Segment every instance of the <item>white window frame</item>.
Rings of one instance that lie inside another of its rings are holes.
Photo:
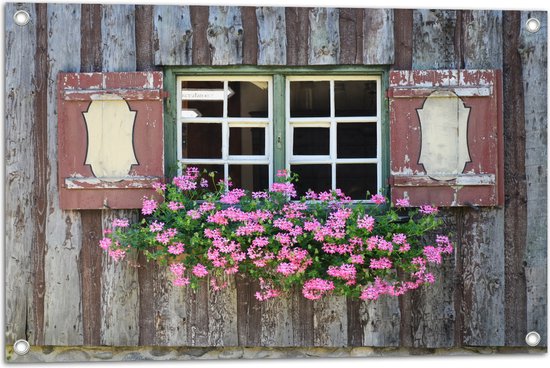
[[[270,76],[248,76],[244,75],[218,76],[213,75],[211,76],[180,76],[176,79],[178,107],[177,128],[177,158],[178,162],[186,165],[224,165],[224,180],[227,181],[229,176],[229,165],[267,165],[269,185],[273,183],[273,78]],[[223,82],[224,94],[222,117],[197,117],[191,118],[183,116],[182,101],[182,81],[214,81]],[[229,92],[228,88],[229,82],[268,82],[268,118],[234,117],[228,117],[228,96]],[[182,131],[183,123],[213,123],[222,125],[222,155],[221,159],[207,159],[183,158],[182,145]],[[229,155],[229,136],[231,127],[260,127],[265,128],[265,153],[263,156],[235,155]],[[178,167],[178,175],[182,174],[181,167]]]
[[[336,164],[377,164],[377,185],[376,192],[378,193],[382,187],[382,131],[381,80],[381,76],[363,75],[323,75],[308,75],[306,76],[286,76],[285,99],[286,162],[285,166],[288,171],[291,165],[306,164],[331,164],[332,190],[336,189]],[[355,81],[376,81],[376,116],[335,117],[335,102],[334,87],[335,81]],[[330,117],[290,117],[290,83],[296,81],[330,81]],[[337,158],[337,123],[355,123],[371,123],[376,124],[376,134],[377,146],[375,158]],[[293,155],[293,145],[294,127],[312,127],[330,128],[329,138],[330,142],[329,155]]]

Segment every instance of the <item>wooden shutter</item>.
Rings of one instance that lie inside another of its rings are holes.
[[[111,73],[59,73],[58,80],[58,175],[61,208],[65,209],[140,208],[144,196],[148,197],[154,194],[152,183],[163,180],[164,175],[163,110],[162,72],[113,72]]]
[[[493,206],[502,205],[504,201],[503,186],[503,157],[501,72],[496,70],[416,70],[412,71],[391,71],[388,95],[390,103],[390,139],[391,193],[393,200],[407,197],[413,206],[428,204],[440,206]]]

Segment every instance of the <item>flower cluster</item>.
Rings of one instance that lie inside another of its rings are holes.
[[[305,298],[316,300],[333,292],[367,300],[375,300],[382,295],[397,296],[426,284],[434,283],[435,278],[428,268],[442,263],[444,255],[452,253],[453,247],[448,236],[434,234],[443,222],[437,217],[438,209],[430,205],[412,209],[407,198],[396,199],[392,204],[383,194],[375,194],[365,203],[354,203],[340,190],[316,193],[310,190],[299,199],[294,184],[296,177],[283,170],[277,172],[277,180],[268,190],[249,193],[243,189],[231,188],[230,181],[214,183],[214,173],[206,175],[193,167],[187,167],[183,175],[175,177],[170,184],[156,183],[154,188],[164,199],[143,198],[142,214],[147,215],[139,224],[132,224],[126,219],[115,219],[99,245],[116,261],[122,260],[128,252],[142,252],[147,258],[169,267],[174,285],[198,287],[201,279],[208,278],[212,290],[219,290],[228,284],[227,279],[230,275],[241,274],[257,279],[261,287],[255,296],[259,301],[275,298],[291,288],[299,286]],[[209,176],[214,190],[209,190]]]

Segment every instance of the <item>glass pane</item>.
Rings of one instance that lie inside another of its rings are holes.
[[[228,117],[254,117],[258,118],[263,117],[268,117],[268,81],[256,81],[254,82],[229,82],[228,85],[231,91],[228,99]],[[233,94],[231,95],[232,90]]]
[[[335,81],[335,115],[339,117],[366,116],[376,116],[377,112],[376,81]]]
[[[182,101],[183,117],[223,117],[223,82],[217,81],[182,81]]]
[[[233,188],[240,188],[251,191],[261,191],[269,188],[268,165],[229,165],[229,176],[231,179],[233,184]]]
[[[230,128],[229,149],[229,155],[265,155],[265,128],[232,127]]]
[[[302,196],[310,189],[316,192],[328,191],[331,190],[332,181],[331,176],[331,165],[325,164],[318,165],[291,165],[291,172],[299,174],[299,181],[295,185],[298,196]]]
[[[203,159],[222,158],[222,125],[217,123],[204,124],[202,123],[182,123],[182,154],[183,158],[201,158]]]
[[[310,81],[298,81],[296,82],[290,82],[290,111],[291,117],[330,117],[330,85],[329,81],[322,81],[318,82]]]
[[[330,128],[301,128],[294,128],[293,151],[293,155],[330,155]]]
[[[341,164],[336,166],[336,187],[342,190],[345,194],[353,199],[359,200],[363,200],[367,199],[367,190],[372,194],[377,193],[377,164]]]
[[[224,177],[224,165],[205,165],[189,164],[186,166],[192,166],[198,168],[201,175],[201,178],[205,179],[208,185],[208,189],[212,191],[217,190],[214,186],[214,183],[218,184]],[[203,173],[203,170],[205,170],[209,173],[214,171],[214,178],[211,178],[207,173]]]
[[[377,144],[376,123],[337,123],[337,158],[376,158]]]

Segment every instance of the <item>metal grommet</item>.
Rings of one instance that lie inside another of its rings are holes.
[[[30,19],[30,15],[27,11],[23,10],[19,10],[14,13],[13,18],[15,23],[20,26],[24,26],[29,23]]]
[[[540,335],[536,332],[535,331],[531,331],[526,335],[525,340],[528,345],[534,347],[538,345],[540,343],[541,339]]]
[[[527,31],[532,32],[530,33],[535,33],[539,31],[541,27],[541,25],[540,21],[536,18],[531,18],[526,21],[526,27]]]
[[[14,350],[15,353],[19,355],[24,355],[28,353],[30,349],[30,344],[25,340],[21,339],[16,341],[13,346]]]

